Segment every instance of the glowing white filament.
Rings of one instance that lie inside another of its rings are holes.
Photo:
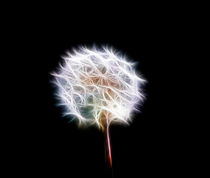
[[[63,57],[64,61],[57,73],[53,73],[54,77],[54,82],[57,87],[57,94],[60,99],[60,104],[65,106],[66,109],[64,114],[74,116],[78,120],[80,124],[97,124],[100,128],[102,115],[107,119],[108,125],[113,121],[124,123],[128,123],[131,118],[131,115],[134,110],[138,110],[137,105],[141,103],[144,97],[141,91],[141,87],[145,80],[135,73],[134,68],[135,64],[118,55],[111,49],[103,47],[101,50],[97,49],[90,49],[82,47],[72,53],[67,53],[67,56]]]

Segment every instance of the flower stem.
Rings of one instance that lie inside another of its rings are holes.
[[[112,168],[112,157],[111,146],[110,141],[109,128],[109,124],[107,124],[105,130],[106,144],[107,150],[106,148],[107,152],[108,158],[107,156],[109,163],[110,167]]]

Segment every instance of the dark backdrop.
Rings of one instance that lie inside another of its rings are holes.
[[[180,100],[179,92],[180,86],[179,80],[181,71],[178,67],[182,65],[183,61],[182,51],[184,50],[184,29],[176,25],[176,16],[149,11],[145,13],[134,11],[132,15],[128,16],[122,13],[102,19],[95,14],[91,17],[83,15],[82,18],[65,14],[65,19],[49,13],[35,13],[28,19],[14,21],[15,30],[11,31],[9,35],[14,36],[13,50],[17,49],[18,58],[14,59],[15,53],[12,53],[15,74],[11,77],[16,88],[17,98],[13,103],[15,109],[9,112],[17,117],[12,117],[7,133],[7,145],[9,146],[6,160],[10,168],[8,172],[13,172],[30,177],[34,176],[57,177],[111,177],[111,173],[115,177],[147,177],[156,176],[169,177],[181,174],[182,170],[187,170],[186,165],[189,160],[188,151],[185,147],[188,139],[183,129],[184,122],[180,113],[182,109],[179,104]],[[53,96],[54,90],[50,83],[51,77],[50,72],[56,70],[63,54],[68,50],[81,45],[109,45],[120,51],[131,59],[138,62],[137,70],[141,73],[148,82],[144,88],[146,99],[141,109],[142,113],[135,114],[133,121],[128,127],[113,125],[110,131],[113,156],[113,170],[109,169],[105,161],[104,150],[104,138],[102,132],[95,128],[81,129],[77,127],[75,123],[68,123],[68,118],[62,118],[62,109],[55,106],[56,102]],[[19,18],[27,16],[28,12]]]

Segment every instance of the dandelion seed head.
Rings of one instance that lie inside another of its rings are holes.
[[[59,98],[59,103],[65,107],[64,115],[71,116],[78,121],[80,125],[89,125],[94,124],[103,129],[104,125],[113,122],[122,123],[126,123],[128,124],[132,117],[132,113],[135,111],[139,111],[139,105],[143,102],[144,96],[141,89],[145,81],[139,74],[136,74],[135,67],[136,63],[128,61],[126,57],[122,56],[111,48],[103,47],[102,49],[81,47],[71,53],[67,52],[66,56],[63,56],[63,62],[57,72],[53,72],[54,79],[53,83],[56,85],[57,89],[56,93]]]

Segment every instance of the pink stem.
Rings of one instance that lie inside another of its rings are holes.
[[[112,160],[111,147],[110,141],[109,130],[109,124],[107,124],[106,132],[107,142],[108,156],[109,161],[111,168],[112,166]],[[107,120],[107,122],[108,122],[108,121]]]

